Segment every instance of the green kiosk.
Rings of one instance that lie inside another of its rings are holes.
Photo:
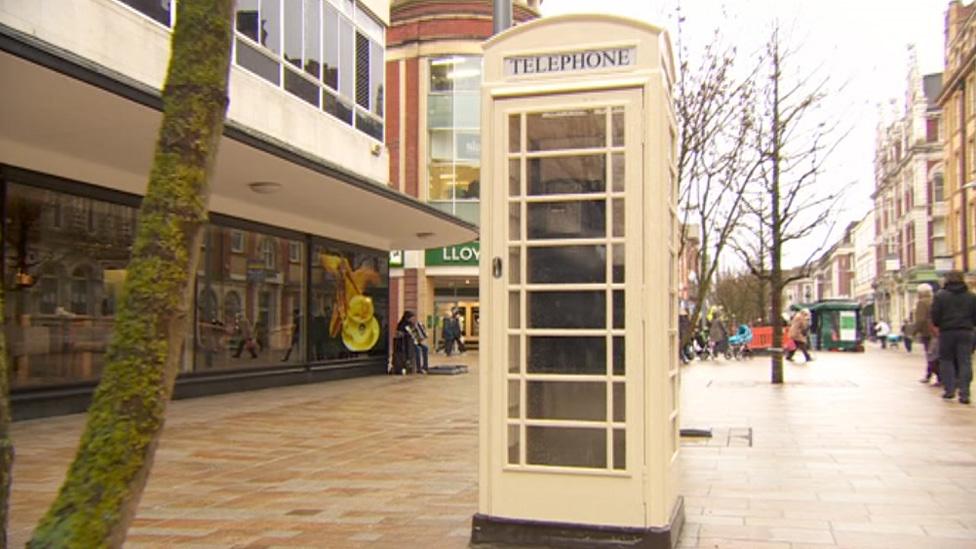
[[[823,300],[810,304],[800,304],[791,306],[792,310],[808,309],[811,313],[811,333],[814,339],[812,344],[817,350],[840,351],[863,351],[863,332],[861,320],[861,305],[857,302],[846,300]]]

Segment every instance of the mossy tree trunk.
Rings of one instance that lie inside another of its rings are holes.
[[[96,389],[79,449],[58,495],[34,533],[28,547],[121,547],[134,516],[152,465],[181,358],[189,314],[189,303],[209,201],[209,180],[222,130],[227,104],[227,84],[231,49],[233,0],[179,0],[171,47],[171,56],[163,92],[163,117],[145,198],[140,209],[138,228],[101,382]]]

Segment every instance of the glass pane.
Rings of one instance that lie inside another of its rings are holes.
[[[613,321],[613,329],[623,329],[625,326],[625,290],[615,290],[613,293],[613,309],[612,313]]]
[[[322,73],[323,82],[334,90],[338,90],[339,70],[339,34],[338,30],[339,26],[339,15],[337,10],[327,2],[323,2],[323,29],[324,45],[323,49],[324,63],[324,67]]]
[[[452,163],[431,162],[429,169],[429,200],[453,200],[454,188],[455,171]]]
[[[255,49],[247,45],[241,40],[237,40],[236,55],[236,63],[241,66],[276,85],[280,84],[280,73],[279,64],[275,61],[259,52]]]
[[[534,247],[527,248],[527,274],[528,282],[537,284],[556,283],[601,283],[606,281],[606,245],[583,245],[581,246]]]
[[[520,336],[516,335],[511,335],[508,339],[508,371],[511,373],[518,373],[520,370]]]
[[[509,115],[509,152],[521,152],[521,136],[520,125],[521,115],[517,114]]]
[[[577,156],[536,158],[528,159],[527,173],[528,189],[528,195],[578,194],[583,193],[600,193],[605,191],[606,165],[606,155]]]
[[[616,470],[626,470],[626,432],[622,429],[615,429],[613,432],[613,468]]]
[[[428,97],[428,127],[432,129],[436,128],[441,129],[453,129],[453,103],[451,95],[443,94],[430,94]]]
[[[611,155],[612,173],[612,188],[613,192],[625,192],[625,155],[622,153],[615,153]]]
[[[625,236],[625,220],[624,199],[612,199],[613,227],[612,236],[617,237]]]
[[[624,107],[614,107],[612,110],[612,146],[618,147],[624,145],[625,128]]]
[[[236,9],[235,26],[236,30],[248,37],[253,41],[258,42],[258,22],[259,18],[258,7],[258,0],[238,0]]]
[[[520,196],[521,192],[520,184],[521,180],[520,160],[516,159],[509,161],[509,196],[515,197],[516,196]]]
[[[549,427],[526,427],[526,464],[573,467],[607,468],[607,437],[605,429]]]
[[[323,90],[323,94],[324,98],[322,108],[331,115],[344,122],[351,125],[353,121],[353,113],[351,105],[339,99],[331,93]]]
[[[571,201],[554,203],[534,203],[528,204],[528,238],[533,239],[601,238],[606,236],[606,201]]]
[[[450,161],[454,158],[454,136],[452,130],[430,130],[429,135],[429,156],[431,160]]]
[[[305,72],[316,79],[320,77],[321,73],[321,61],[322,57],[321,52],[322,47],[321,40],[321,34],[322,28],[319,9],[320,3],[318,0],[305,0],[304,26],[304,68]]]
[[[454,126],[458,128],[478,129],[480,126],[480,94],[474,93],[455,93],[454,98]]]
[[[350,99],[354,98],[354,79],[355,75],[354,66],[354,35],[353,28],[350,22],[343,17],[339,17],[339,31],[338,35],[339,43],[339,63],[340,67],[339,76],[339,91],[342,96]]]
[[[453,82],[453,90],[479,91],[481,83],[481,69],[482,61],[480,56],[457,56],[453,58],[455,62],[448,76]]]
[[[450,92],[453,88],[453,81],[449,76],[453,71],[454,64],[458,62],[459,58],[455,57],[441,57],[430,59],[430,92]]]
[[[470,162],[480,163],[480,135],[477,131],[457,130],[455,133],[456,145],[455,147],[457,159]]]
[[[508,418],[519,418],[520,414],[520,380],[508,380]]]
[[[511,202],[509,205],[509,213],[508,217],[509,229],[509,239],[515,241],[521,239],[521,203],[517,202]]]
[[[511,247],[509,250],[509,284],[515,285],[520,284],[521,258],[521,251],[519,247]]]
[[[383,141],[383,123],[366,114],[360,110],[357,110],[356,115],[356,128],[368,135],[379,141]]]
[[[280,30],[281,20],[279,0],[261,0],[260,43],[267,48],[276,53],[281,53],[281,41]]]
[[[319,107],[319,85],[304,78],[298,74],[286,68],[285,73],[284,87],[287,91],[313,105]]]
[[[612,246],[613,253],[612,274],[614,283],[623,283],[625,280],[625,245],[621,243]]]
[[[605,328],[606,322],[606,293],[602,291],[562,291],[558,292],[529,292],[527,298],[528,328]]]
[[[528,336],[527,341],[526,369],[528,373],[539,374],[599,375],[606,375],[606,337],[572,337]]]
[[[613,339],[613,375],[618,376],[622,376],[626,374],[625,353],[625,338],[620,336],[615,336]]]
[[[300,68],[302,65],[302,53],[303,43],[302,30],[304,25],[303,8],[303,3],[300,2],[294,1],[284,3],[284,12],[283,16],[284,24],[284,40],[283,57],[289,64]]]
[[[527,403],[526,417],[532,419],[599,421],[606,421],[606,384],[601,382],[529,381],[527,385]]]
[[[163,25],[170,26],[171,5],[169,0],[122,0],[122,2],[130,6]]]
[[[507,429],[508,435],[508,463],[515,465],[519,464],[520,444],[520,429],[518,425],[509,425]]]
[[[622,422],[626,421],[626,402],[625,383],[613,383],[613,422]]]
[[[520,305],[520,293],[518,291],[509,293],[509,328],[519,328],[521,324]]]
[[[537,151],[582,148],[605,147],[606,124],[605,109],[581,109],[530,114],[526,116],[527,151]]]
[[[382,45],[374,40],[370,40],[370,75],[369,79],[370,83],[370,104],[369,111],[373,114],[380,117],[384,116],[385,86],[385,74],[384,51]]]

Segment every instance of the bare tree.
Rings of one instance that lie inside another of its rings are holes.
[[[675,100],[679,131],[679,144],[677,162],[681,222],[679,257],[683,257],[689,242],[695,236],[688,233],[692,227],[700,227],[700,246],[695,269],[696,283],[691,289],[694,304],[690,317],[691,332],[698,326],[721,258],[741,219],[747,189],[761,165],[755,151],[750,146],[754,124],[753,104],[755,99],[754,78],[759,65],[751,71],[742,71],[736,62],[742,58],[734,46],[726,45],[719,30],[713,31],[713,37],[693,64],[687,47],[682,41],[683,16],[678,8],[678,57],[680,76],[676,86]],[[682,345],[693,335],[688,332]]]
[[[816,76],[816,72],[798,77],[787,76],[784,69],[791,68],[796,51],[785,47],[776,24],[766,45],[767,76],[764,80],[754,133],[754,147],[761,160],[759,183],[752,197],[744,203],[747,217],[732,245],[754,276],[768,284],[770,295],[769,313],[773,331],[771,366],[771,382],[783,383],[782,354],[782,292],[787,284],[804,276],[810,263],[824,248],[832,220],[831,210],[842,194],[817,184],[826,159],[844,137],[837,123],[829,123],[823,119],[819,110],[828,95],[829,78]],[[807,246],[807,252],[799,268],[789,274],[783,269],[783,252],[785,246]],[[810,243],[815,233],[828,228],[821,243]]]
[[[713,286],[712,298],[715,303],[721,307],[729,321],[735,324],[751,324],[765,313],[767,300],[763,299],[763,281],[749,272],[740,269],[724,271],[716,276]],[[755,299],[758,295],[762,299]]]
[[[28,547],[121,547],[146,484],[160,437],[179,364],[187,326],[190,294],[208,211],[209,183],[227,107],[227,90],[232,32],[233,0],[180,0],[172,36],[170,61],[163,91],[163,117],[146,195],[139,211],[138,227],[102,379],[96,389],[79,449],[57,497],[35,531]]]

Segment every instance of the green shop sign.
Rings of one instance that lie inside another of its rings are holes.
[[[460,245],[425,250],[425,266],[478,266],[480,255],[480,243],[476,241]]]

